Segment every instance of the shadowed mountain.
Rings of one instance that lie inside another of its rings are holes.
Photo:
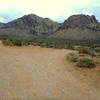
[[[86,27],[90,24],[97,24],[98,23],[95,17],[95,16],[81,15],[73,15],[71,16],[66,20],[65,21],[62,27],[62,28],[66,28],[64,29],[69,28],[76,28],[77,27],[82,28]]]
[[[61,27],[51,36],[50,37],[58,38],[62,38],[72,40],[86,40],[91,39],[95,40],[96,39],[100,39],[100,24],[95,17],[96,16],[82,15],[74,15],[70,17],[66,20],[65,21]]]
[[[51,33],[55,31],[56,31],[56,30],[58,27],[59,26],[58,23],[55,22],[48,18],[43,18],[38,16],[34,14],[29,14],[31,15],[26,15],[20,18],[6,24],[5,27],[5,28],[9,28],[24,29],[29,29],[29,28],[33,30],[33,33],[41,33],[39,34],[43,33],[46,34]]]
[[[1,24],[0,33],[0,38],[10,37],[16,39],[31,39],[36,36],[46,36],[50,38],[57,38],[69,40],[100,40],[100,24],[95,17],[96,16],[82,15],[73,15],[68,18],[64,23],[60,24],[57,23],[48,18],[43,18],[33,14],[29,14],[31,15],[26,15],[22,17],[10,22],[6,24]]]
[[[0,38],[6,38],[10,37],[16,39],[30,39],[35,36],[47,36],[51,34],[58,29],[59,25],[57,22],[55,22],[48,18],[43,18],[38,16],[34,14],[28,14],[30,15],[26,15],[22,17],[12,21],[4,25],[1,25],[0,32]]]
[[[4,26],[5,24],[0,22],[0,28]]]

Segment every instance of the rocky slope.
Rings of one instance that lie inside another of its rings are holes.
[[[0,22],[0,28],[4,26],[5,24]]]
[[[26,28],[30,29],[28,28],[32,29],[33,33],[41,33],[39,34],[44,33],[48,33],[46,34],[54,32],[58,27],[59,26],[58,23],[55,22],[48,18],[43,18],[38,16],[34,14],[29,14],[31,15],[26,15],[20,18],[6,24],[5,27],[5,28],[9,28],[24,29],[28,29]]]
[[[3,25],[3,27],[1,23],[0,34],[0,38],[9,37],[19,39],[29,39],[34,37],[35,36],[49,36],[51,38],[63,38],[69,40],[95,40],[99,39],[100,41],[100,24],[97,20],[95,16],[83,15],[73,15],[68,18],[64,23],[60,24],[57,23],[48,18],[43,18],[38,16],[34,14],[29,14],[31,15],[26,15],[22,17],[8,23]]]
[[[76,40],[95,39],[93,40],[98,39],[100,39],[100,24],[95,17],[96,16],[81,15],[74,15],[70,17],[66,20],[65,21],[61,27],[55,32],[56,33],[51,36],[52,37],[63,38],[73,40],[73,39]]]
[[[90,24],[97,24],[98,23],[95,17],[95,16],[81,15],[73,15],[71,16],[66,20],[65,21],[62,27],[62,28],[66,28],[64,29],[69,28],[74,28],[78,27],[81,28],[86,27]]]
[[[43,18],[38,16],[34,14],[28,14],[30,15],[26,15],[22,17],[8,23],[4,25],[1,25],[0,32],[0,38],[6,38],[21,39],[30,39],[34,37],[35,36],[47,36],[51,34],[57,30],[59,26],[60,25],[56,22],[55,22],[48,18]]]

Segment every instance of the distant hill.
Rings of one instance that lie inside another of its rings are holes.
[[[69,40],[100,40],[100,24],[97,20],[95,16],[83,15],[73,15],[69,17],[69,18],[64,21],[65,22],[60,24],[56,22],[55,22],[48,18],[43,18],[38,16],[34,14],[29,14],[17,19],[10,22],[6,24],[0,23],[0,38],[6,38],[10,37],[14,39],[31,39],[36,36],[46,36],[50,38],[57,38]]]
[[[61,38],[73,40],[87,40],[91,39],[89,40],[94,39],[92,40],[100,39],[100,24],[95,17],[96,16],[82,15],[73,15],[71,16],[66,20],[65,21],[61,27],[52,35],[49,37],[57,38]]]
[[[51,34],[57,30],[59,26],[60,25],[56,22],[55,22],[48,18],[43,18],[38,16],[34,14],[28,14],[30,15],[26,15],[20,18],[14,20],[6,24],[2,25],[1,24],[0,31],[0,38],[5,38],[6,36],[6,38],[10,37],[16,39],[30,39],[35,36],[47,36]]]
[[[4,26],[5,24],[0,22],[0,28]]]
[[[98,22],[95,17],[96,16],[82,15],[74,15],[70,16],[67,20],[66,19],[62,26],[62,28],[66,28],[64,29],[69,28],[76,28],[77,27],[82,28],[86,27],[91,24],[97,24]]]
[[[33,30],[33,33],[41,33],[39,34],[43,33],[46,34],[51,33],[55,31],[56,31],[56,30],[58,27],[58,23],[51,20],[52,19],[47,18],[43,18],[38,16],[34,14],[28,14],[30,15],[26,15],[22,17],[8,23],[3,27],[5,28],[9,28],[24,29],[29,29],[29,28]]]

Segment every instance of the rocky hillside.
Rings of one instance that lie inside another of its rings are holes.
[[[0,38],[9,37],[19,39],[29,39],[34,37],[35,36],[47,36],[51,38],[61,38],[69,40],[100,40],[100,24],[97,20],[95,16],[83,15],[73,15],[68,18],[64,23],[60,24],[57,23],[48,18],[43,18],[38,16],[34,14],[29,14],[10,22],[6,24],[0,24]]]
[[[30,15],[26,15],[22,17],[8,23],[4,25],[1,25],[0,30],[0,38],[6,38],[21,39],[30,39],[34,37],[35,36],[47,36],[53,33],[58,29],[59,25],[57,22],[55,22],[48,18],[43,18],[38,16],[34,14],[28,14]]]
[[[4,26],[5,24],[0,22],[0,28]]]
[[[51,37],[63,38],[73,40],[73,39],[76,40],[82,40],[95,39],[93,40],[98,39],[100,39],[100,24],[95,17],[96,16],[82,15],[73,15],[66,20],[65,21],[63,24]]]
[[[24,29],[28,29],[26,28],[30,29],[29,28],[33,30],[30,30],[34,32],[32,33],[40,33],[40,34],[42,33],[46,34],[51,33],[55,31],[56,31],[56,30],[58,27],[58,23],[55,22],[48,18],[43,18],[38,16],[34,14],[29,14],[31,15],[26,15],[20,18],[6,24],[4,28],[9,28]]]
[[[73,15],[71,16],[66,20],[65,21],[62,27],[62,28],[66,28],[64,29],[69,28],[73,28],[80,27],[81,28],[86,27],[90,24],[97,24],[98,23],[95,17],[95,16],[81,15]]]

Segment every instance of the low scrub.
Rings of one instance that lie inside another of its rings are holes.
[[[77,62],[78,59],[78,55],[75,53],[72,52],[67,55],[67,59],[72,62]]]
[[[79,51],[80,50],[80,46],[73,46],[73,49]]]
[[[30,43],[26,41],[20,40],[15,40],[5,39],[7,40],[2,40],[2,43],[7,46],[18,46],[29,45]]]
[[[2,40],[2,43],[7,46],[13,46],[13,42],[12,41],[7,39],[8,40]]]
[[[79,54],[87,54],[91,56],[96,56],[96,54],[95,50],[89,47],[88,47],[83,46],[79,48]]]
[[[17,46],[21,46],[26,45],[24,46],[28,45],[32,45],[36,46],[37,45],[38,46],[52,48],[67,49],[72,49],[76,50],[83,49],[81,50],[80,51],[80,52],[84,52],[87,53],[86,49],[85,51],[83,50],[85,48],[79,48],[85,45],[89,46],[93,45],[92,46],[96,43],[93,41],[94,42],[83,41],[69,40],[64,39],[60,38],[52,38],[39,36],[35,36],[30,39],[23,39],[23,40],[19,38],[20,39],[16,38],[18,39],[14,38],[16,39],[12,38],[8,37],[10,38],[1,38],[1,40],[2,40],[4,45]],[[100,42],[98,42],[100,41],[96,42],[100,47]]]
[[[88,54],[89,54],[90,48],[89,47],[81,46],[79,49],[79,53]]]
[[[96,65],[95,61],[93,59],[89,58],[80,58],[78,61],[77,65],[80,67],[91,68],[95,67]]]

